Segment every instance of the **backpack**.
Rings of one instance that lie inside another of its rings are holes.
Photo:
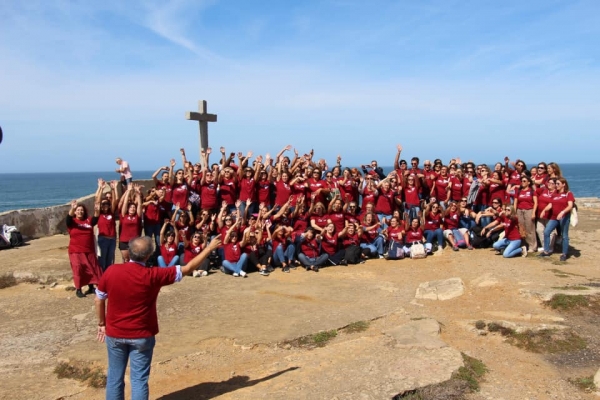
[[[12,247],[15,247],[23,245],[24,241],[23,240],[22,234],[18,231],[12,231],[10,234],[10,243]]]
[[[397,242],[391,241],[390,243],[389,250],[387,253],[387,258],[391,260],[394,260],[403,259],[405,255],[404,251],[403,246],[402,244]]]
[[[10,241],[5,239],[3,235],[0,235],[0,250],[3,249],[7,248],[11,248],[12,247]]]
[[[360,263],[362,250],[359,246],[353,245],[349,246],[345,249],[345,257],[344,257],[348,264],[356,264]]]

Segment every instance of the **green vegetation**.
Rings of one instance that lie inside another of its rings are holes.
[[[484,363],[463,353],[462,354],[464,366],[460,367],[458,371],[453,374],[450,380],[441,383],[420,388],[402,393],[394,397],[394,400],[434,400],[432,399],[457,400],[464,399],[467,394],[475,392],[480,389],[480,383],[488,370]]]
[[[583,275],[577,274],[564,271],[554,268],[552,269],[548,269],[548,271],[552,272],[558,276],[567,275],[565,276],[569,276],[586,277]],[[560,265],[566,264],[563,262],[557,261],[554,263],[558,263]]]
[[[544,304],[551,307],[552,309],[565,310],[571,310],[576,308],[587,307],[589,304],[588,297],[581,295],[575,295],[555,294],[550,300],[545,302]]]
[[[570,383],[577,387],[581,390],[589,393],[591,392],[595,392],[597,388],[595,384],[594,383],[594,376],[586,376],[588,377],[574,378],[570,378],[568,379],[569,383]]]
[[[90,367],[80,362],[71,363],[65,362],[61,362],[55,367],[54,372],[59,379],[74,379],[82,382],[86,382],[89,386],[96,388],[101,388],[106,386],[106,376],[101,368],[97,367]]]
[[[563,290],[575,290],[579,291],[586,290],[590,290],[589,287],[583,286],[564,286],[560,287],[552,287],[552,289]]]
[[[367,321],[358,321],[350,324],[344,328],[343,327],[344,332],[349,333],[354,333],[366,331],[369,327],[370,323]]]
[[[568,329],[564,330],[553,329],[529,330],[518,332],[511,328],[505,327],[497,323],[492,322],[487,325],[488,332],[497,332],[507,338],[507,342],[515,346],[530,352],[539,353],[556,353],[576,351],[586,348],[587,344],[585,340],[580,337],[574,332]]]
[[[323,331],[312,335],[312,342],[316,345],[320,347],[324,346],[328,341],[336,337],[337,335],[337,331],[335,330],[332,330],[328,331]]]
[[[475,322],[475,326],[476,328],[481,330],[486,328],[486,323],[484,321],[480,320],[479,320]]]

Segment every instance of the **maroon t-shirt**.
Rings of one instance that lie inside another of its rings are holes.
[[[105,271],[98,285],[99,290],[107,294],[108,298],[106,321],[106,336],[121,338],[144,338],[156,335],[159,331],[156,307],[156,301],[161,287],[174,283],[176,278],[176,267],[160,268],[149,268],[134,262],[130,262],[123,264],[117,264],[112,266]]]
[[[137,214],[133,215],[120,215],[120,226],[121,230],[119,240],[121,242],[128,242],[132,239],[141,236],[141,218],[139,218]]]
[[[74,217],[73,217],[70,224],[68,223],[67,227],[70,237],[68,249],[68,253],[94,253],[95,251],[93,226],[94,226],[91,216],[84,220],[80,220]]]
[[[116,217],[111,213],[106,214],[100,214],[98,220],[98,232],[99,236],[102,236],[116,238]]]

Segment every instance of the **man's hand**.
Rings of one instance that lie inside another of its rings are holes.
[[[105,332],[106,328],[105,326],[98,326],[97,337],[98,342],[103,343],[105,342],[105,338],[106,336]]]

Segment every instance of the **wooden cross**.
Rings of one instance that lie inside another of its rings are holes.
[[[200,145],[201,149],[206,150],[208,147],[208,122],[217,122],[217,115],[207,113],[207,101],[201,99],[198,103],[199,112],[186,112],[186,119],[189,120],[199,121]]]

